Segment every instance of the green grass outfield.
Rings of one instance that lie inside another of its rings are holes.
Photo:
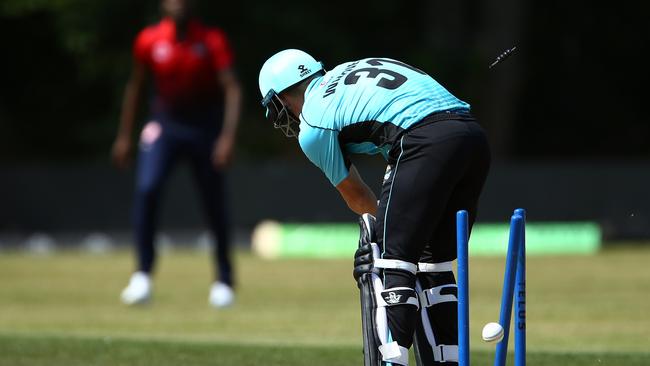
[[[119,292],[126,283],[132,264],[130,253],[122,252],[100,256],[70,252],[39,256],[4,251],[0,253],[0,365],[158,365],[358,365],[362,364],[358,292],[352,278],[350,261],[296,260],[265,261],[240,252],[236,258],[240,283],[236,307],[216,311],[206,304],[211,272],[207,254],[179,250],[160,257],[154,302],[145,308],[126,308],[118,302]],[[650,365],[650,248],[637,247],[605,251],[597,256],[528,257],[528,365]],[[475,366],[491,364],[494,348],[479,339],[483,323],[498,320],[504,258],[472,258],[470,263],[472,360]]]

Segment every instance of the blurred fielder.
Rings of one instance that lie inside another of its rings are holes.
[[[216,307],[228,306],[234,301],[232,265],[229,257],[230,233],[224,190],[223,171],[231,158],[240,110],[241,91],[239,83],[232,69],[233,55],[225,35],[220,29],[207,27],[191,16],[190,0],[162,0],[161,5],[165,16],[160,22],[145,29],[137,36],[134,46],[134,68],[126,88],[119,131],[112,150],[113,160],[118,167],[126,167],[132,147],[131,137],[139,104],[150,76],[153,78],[155,89],[151,104],[149,121],[144,127],[140,136],[134,208],[134,220],[138,267],[121,295],[122,302],[129,305],[145,302],[150,298],[152,290],[151,275],[155,258],[154,238],[156,229],[156,219],[162,186],[177,158],[188,158],[201,194],[209,226],[218,241],[214,253],[216,280],[210,289],[209,302]]]
[[[266,61],[260,71],[259,84],[267,117],[289,137],[296,137],[306,156],[322,170],[352,210],[362,216],[360,246],[355,256],[354,275],[361,290],[365,365],[408,365],[408,350],[414,342],[417,364],[456,364],[458,360],[457,313],[457,291],[451,263],[456,258],[455,213],[462,208],[470,212],[470,225],[475,219],[478,199],[489,169],[490,152],[484,131],[470,114],[470,106],[455,97],[423,71],[396,60],[385,58],[369,58],[340,64],[327,73],[321,63],[305,52],[291,49],[279,52]],[[381,154],[388,162],[379,202],[348,159],[351,154]]]

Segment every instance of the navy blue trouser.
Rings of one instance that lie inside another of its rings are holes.
[[[166,115],[160,115],[145,125],[141,135],[137,167],[133,217],[135,229],[135,237],[138,260],[138,269],[147,273],[152,271],[156,255],[154,240],[157,223],[157,216],[162,187],[171,169],[180,157],[189,161],[196,182],[200,192],[209,227],[216,239],[216,246],[214,250],[215,278],[227,284],[233,285],[232,267],[230,257],[230,228],[224,183],[224,174],[212,166],[211,157],[215,140],[219,132],[218,124],[210,118],[200,123],[181,123]]]

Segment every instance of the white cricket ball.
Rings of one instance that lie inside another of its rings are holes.
[[[482,333],[482,339],[487,342],[499,342],[503,339],[504,335],[504,330],[502,326],[498,323],[494,322],[491,322],[486,324],[483,328]]]

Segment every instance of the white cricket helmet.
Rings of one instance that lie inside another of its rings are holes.
[[[262,96],[262,105],[267,109],[266,113],[266,117],[274,123],[274,127],[280,129],[289,137],[298,136],[295,127],[300,124],[298,118],[291,113],[284,105],[278,96],[282,92],[319,72],[323,71],[323,64],[317,61],[310,55],[303,51],[295,49],[288,49],[279,52],[269,58],[263,65],[260,71],[259,78],[259,85]]]

